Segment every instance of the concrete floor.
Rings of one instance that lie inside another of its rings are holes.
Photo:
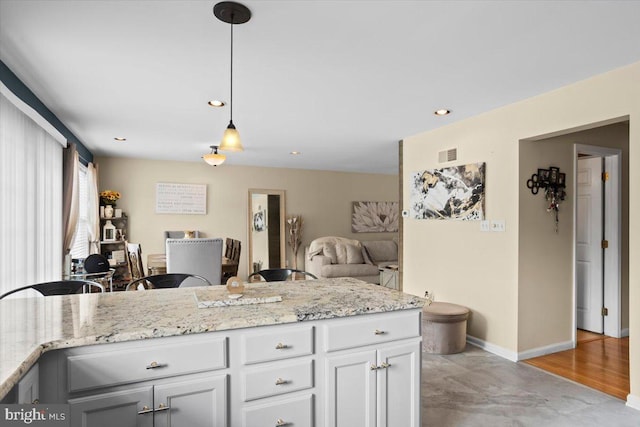
[[[465,352],[453,355],[434,355],[422,353],[422,427],[448,427],[471,426],[475,427],[526,426],[633,427],[640,427],[640,411],[627,407],[624,401],[522,363],[514,363],[468,344]]]

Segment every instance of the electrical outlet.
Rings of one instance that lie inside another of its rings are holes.
[[[506,227],[505,224],[505,220],[492,220],[491,223],[491,231],[496,232],[505,232]]]
[[[490,225],[488,220],[484,220],[480,222],[480,231],[485,232],[489,232],[490,230]]]

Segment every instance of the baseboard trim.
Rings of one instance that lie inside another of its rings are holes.
[[[627,397],[626,406],[627,406],[640,411],[640,397],[634,395],[628,394]]]
[[[489,352],[497,355],[511,361],[516,362],[518,357],[517,353],[501,347],[494,344],[489,343],[481,339],[468,335],[466,339],[468,343]]]
[[[620,338],[629,337],[629,328],[624,328],[621,330],[621,334]]]
[[[515,362],[566,350],[572,349],[576,346],[573,341],[562,342],[517,353],[475,337],[468,335],[466,339],[468,343],[489,352],[497,355],[511,361]]]
[[[547,346],[535,348],[518,353],[518,360],[524,360],[558,352],[568,350],[575,348],[575,344],[574,341],[565,341],[565,342],[553,344]]]

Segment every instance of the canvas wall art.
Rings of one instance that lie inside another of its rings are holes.
[[[410,217],[416,219],[484,220],[485,182],[485,162],[471,164],[419,171],[412,174],[410,201]]]
[[[399,214],[399,202],[364,202],[353,202],[352,207],[352,232],[356,233],[365,232],[398,232]]]

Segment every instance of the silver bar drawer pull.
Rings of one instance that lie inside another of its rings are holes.
[[[380,367],[380,368],[385,369],[390,367],[392,365],[386,362],[383,362]]]
[[[380,368],[375,364],[372,363],[370,366],[370,370],[374,371]]]
[[[276,421],[276,427],[280,427],[290,425],[290,423],[289,422],[285,422],[283,419],[279,418]]]
[[[155,361],[152,361],[147,367],[146,365],[146,369],[155,369],[165,367],[168,365],[166,364],[162,364]]]
[[[142,409],[141,411],[138,411],[138,415],[141,415],[154,412],[154,410],[149,408],[149,407],[145,405]]]
[[[282,350],[280,349],[285,349],[289,348],[289,345],[284,344],[282,343],[278,343],[275,347],[275,349]]]
[[[288,383],[290,381],[285,380],[281,378],[277,378],[275,382],[275,385],[284,385]]]
[[[387,332],[377,329],[374,332],[375,335],[382,335],[386,333]]]
[[[166,404],[160,403],[158,407],[158,408],[155,409],[154,412],[159,412],[169,410],[172,408],[169,406],[164,405]]]

